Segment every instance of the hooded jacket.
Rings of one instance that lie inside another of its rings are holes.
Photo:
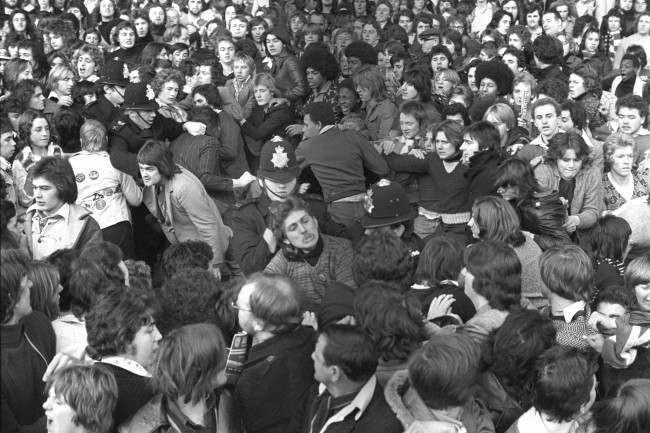
[[[386,401],[406,430],[416,421],[439,421],[435,426],[429,426],[426,433],[457,433],[461,432],[468,433],[494,433],[495,429],[489,413],[481,401],[470,399],[460,411],[458,420],[431,409],[426,404],[411,385],[409,379],[407,369],[397,372],[388,382],[385,389],[385,395]]]

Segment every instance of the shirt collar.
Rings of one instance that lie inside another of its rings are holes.
[[[343,421],[349,414],[356,412],[354,416],[355,421],[359,420],[369,405],[371,401],[377,385],[377,379],[374,374],[363,386],[358,392],[352,401],[348,405],[344,407],[330,418],[329,418],[326,423],[320,431],[325,431],[330,424]],[[321,384],[319,386],[319,395],[322,395],[326,390],[325,385]]]
[[[336,126],[337,125],[326,125],[319,131],[319,135],[324,133],[331,129],[332,128]]]
[[[330,89],[331,85],[331,81],[326,81],[320,88],[314,91],[314,94],[317,95],[323,94],[327,93]]]
[[[136,375],[144,377],[151,377],[151,374],[140,364],[137,361],[123,357],[115,355],[115,356],[102,357],[101,362],[115,366],[126,370]]]
[[[54,214],[47,216],[43,214],[36,209],[36,204],[31,205],[27,210],[27,212],[35,211],[34,216],[41,218],[50,218],[61,217],[65,221],[67,221],[69,216],[70,210],[70,206],[68,203],[64,203]]]
[[[650,131],[648,129],[644,128],[640,128],[638,132],[634,135],[637,136],[643,136],[650,135]]]
[[[3,157],[0,156],[0,169],[7,171],[10,167],[11,169],[11,164]]]
[[[570,323],[579,312],[584,311],[586,306],[584,301],[578,301],[564,308],[562,311],[563,316],[566,323]]]

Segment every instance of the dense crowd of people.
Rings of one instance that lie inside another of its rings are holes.
[[[12,433],[320,433],[647,433],[650,425],[650,15],[647,0],[4,0],[0,1],[0,176],[1,432]]]

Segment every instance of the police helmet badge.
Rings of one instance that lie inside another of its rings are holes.
[[[364,201],[364,207],[367,213],[371,214],[374,208],[373,197],[373,193],[372,189],[369,189],[366,194]]]
[[[275,148],[271,161],[275,168],[286,168],[288,164],[289,160],[288,156],[285,150],[284,146],[279,146],[278,144]]]

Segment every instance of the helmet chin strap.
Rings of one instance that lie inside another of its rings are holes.
[[[274,199],[270,196],[275,196],[278,200],[283,201],[287,198],[283,197],[277,194],[268,187],[267,188],[266,182],[264,178],[262,178],[262,187],[263,189],[269,197],[269,198]],[[298,184],[296,181],[296,185],[295,185],[293,190],[288,193],[287,196],[294,193],[298,188]]]
[[[141,112],[140,110],[137,110],[136,113],[141,122],[145,125],[146,125],[146,128],[142,128],[144,129],[148,128],[152,125],[142,117]]]

